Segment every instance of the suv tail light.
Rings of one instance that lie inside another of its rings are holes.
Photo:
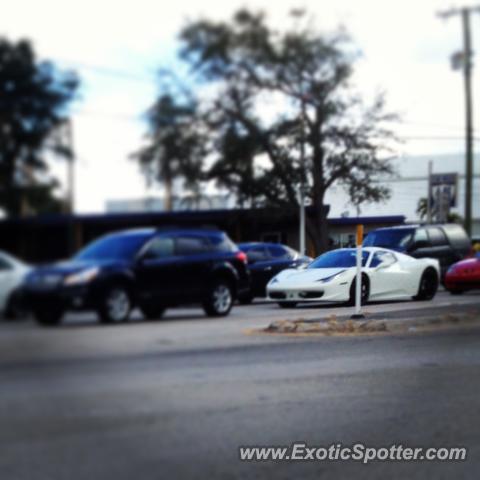
[[[242,261],[243,263],[247,264],[247,256],[243,251],[239,251],[235,254],[235,258],[238,260]]]

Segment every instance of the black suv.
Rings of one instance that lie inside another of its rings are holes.
[[[377,229],[369,233],[366,237],[363,243],[364,246],[374,246],[392,249],[408,254],[416,258],[435,258],[439,260],[442,273],[442,277],[450,265],[464,258],[471,253],[472,249],[470,240],[464,229],[460,225],[454,224],[445,224],[441,225],[415,225],[394,227]]]
[[[201,303],[208,316],[223,316],[229,313],[235,298],[249,289],[249,274],[246,262],[246,256],[222,231],[181,229],[169,230],[142,229],[125,231],[105,236],[87,246],[69,261],[39,268],[27,275],[23,288],[23,295],[27,306],[40,324],[58,325],[65,310],[96,310],[104,323],[126,321],[133,307],[138,306],[146,318],[159,319],[167,307],[190,303]]]

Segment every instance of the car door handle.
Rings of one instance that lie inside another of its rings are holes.
[[[264,268],[264,271],[268,271],[272,270],[272,267],[270,266],[268,266]]]

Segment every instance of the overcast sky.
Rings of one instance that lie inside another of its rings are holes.
[[[287,0],[227,1],[215,0],[162,2],[157,0],[114,1],[24,0],[0,0],[3,34],[12,39],[26,37],[32,40],[40,57],[54,60],[60,67],[76,69],[82,78],[82,86],[73,117],[75,146],[78,157],[76,203],[78,212],[100,212],[104,210],[105,200],[143,196],[148,192],[137,167],[128,157],[141,143],[146,128],[140,116],[154,100],[156,93],[155,73],[160,66],[175,65],[176,35],[187,20],[202,16],[224,20],[240,7],[245,6],[266,11],[276,26],[282,27],[291,8],[303,7],[316,16],[315,26],[321,32],[343,25],[350,33],[363,55],[357,66],[355,86],[367,95],[379,89],[386,90],[389,109],[402,113],[404,122],[396,132],[406,140],[399,152],[405,155],[463,152],[464,99],[461,73],[450,70],[449,55],[462,47],[461,22],[458,16],[445,21],[436,17],[437,12],[454,6],[471,4],[437,0],[395,2],[391,0],[343,0],[329,1],[317,0],[298,2]],[[472,17],[473,48],[477,51],[480,40],[480,15],[475,13]],[[480,94],[474,73],[474,98],[480,98]],[[480,120],[480,102],[475,102],[475,117]],[[61,175],[64,169],[57,166],[56,171]],[[161,193],[152,189],[149,194]]]

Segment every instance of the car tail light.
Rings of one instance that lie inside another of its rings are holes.
[[[235,258],[241,261],[246,264],[247,264],[247,255],[242,251],[240,251],[235,254]]]

